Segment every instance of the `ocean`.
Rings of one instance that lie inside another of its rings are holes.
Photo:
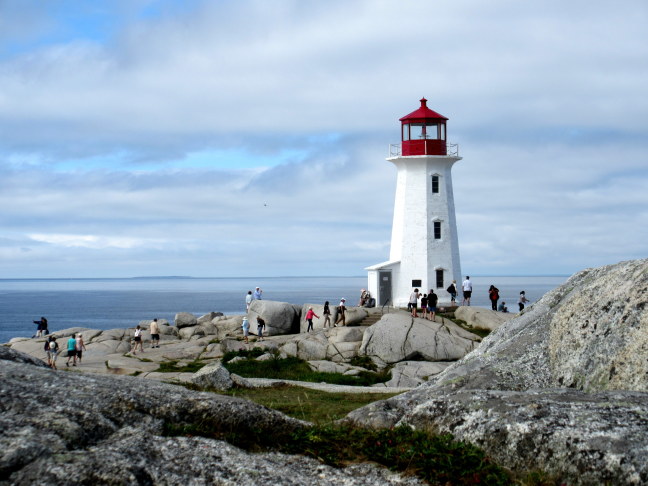
[[[306,303],[322,303],[327,300],[336,305],[340,298],[345,297],[349,305],[357,305],[361,289],[366,287],[367,277],[287,277],[265,278],[197,278],[181,277],[101,279],[0,279],[0,343],[8,342],[11,338],[33,336],[37,326],[33,322],[43,316],[48,319],[50,332],[72,327],[83,327],[103,330],[133,327],[140,321],[154,318],[165,319],[172,323],[177,312],[189,312],[199,316],[213,311],[231,315],[242,315],[245,311],[245,294],[258,286],[262,288],[264,299],[302,305]],[[528,300],[535,302],[547,292],[565,282],[568,276],[530,276],[500,277],[474,276],[472,305],[490,308],[487,289],[492,283],[500,289],[501,299],[505,301],[511,312],[517,311],[517,299],[520,291],[525,289]],[[441,300],[447,299],[447,293],[440,291]]]

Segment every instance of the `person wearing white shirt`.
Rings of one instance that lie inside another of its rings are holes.
[[[469,276],[466,276],[466,279],[464,280],[462,284],[463,294],[463,300],[462,305],[466,305],[470,306],[470,302],[472,291],[472,283]]]

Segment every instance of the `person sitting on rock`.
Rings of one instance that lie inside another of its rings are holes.
[[[508,309],[505,304],[506,304],[503,300],[499,305],[497,310],[500,312],[508,313]]]

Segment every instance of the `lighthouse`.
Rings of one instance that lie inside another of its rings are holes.
[[[448,295],[445,290],[454,279],[460,288],[461,272],[451,172],[453,165],[460,160],[457,145],[447,143],[447,118],[427,107],[427,100],[422,98],[418,109],[401,118],[401,144],[390,145],[389,161],[397,168],[397,177],[389,261],[366,268],[368,275],[368,289],[376,299],[378,305],[406,306],[413,290],[417,288],[423,293],[428,293],[429,289],[435,289],[440,301],[447,299]]]

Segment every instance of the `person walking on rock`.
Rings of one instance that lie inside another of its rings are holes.
[[[67,357],[66,366],[69,367],[69,363],[71,358],[73,361],[73,366],[76,366],[76,338],[74,334],[72,334],[68,340],[67,343]]]
[[[158,319],[154,318],[149,327],[151,338],[151,348],[159,348],[160,332],[159,328]]]
[[[257,316],[257,334],[259,341],[263,341],[263,333],[264,329],[266,326],[265,322],[263,318],[259,316]]]
[[[499,289],[493,285],[491,285],[489,289],[489,299],[491,302],[491,307],[493,311],[497,311],[497,303],[499,299]]]
[[[137,325],[134,332],[134,340],[133,347],[131,351],[135,356],[138,347],[139,347],[141,352],[144,352],[143,348],[142,337],[142,330],[140,326],[141,325]]]
[[[82,334],[78,334],[76,338],[76,343],[75,347],[77,355],[77,361],[81,364],[82,357],[83,351],[87,349],[86,348],[83,339]]]
[[[308,311],[307,311],[305,319],[308,323],[307,330],[306,332],[310,332],[313,328],[313,317],[315,317],[319,319],[319,316],[315,314],[312,307],[309,307]]]
[[[337,327],[338,322],[342,322],[341,326],[346,326],[345,315],[346,311],[345,298],[342,298],[339,304],[338,309],[338,314],[333,327]]]
[[[451,297],[451,303],[453,306],[456,302],[457,291],[456,280],[453,280],[446,290],[450,295]]]
[[[249,342],[249,333],[250,325],[248,320],[246,316],[242,322],[242,327],[243,331],[244,341],[247,345]]]
[[[325,301],[323,311],[324,320],[323,327],[327,327],[327,323],[330,328],[331,326],[331,313],[329,305],[329,301]]]
[[[462,305],[465,305],[470,306],[470,303],[472,291],[472,283],[469,276],[466,276],[466,278],[462,284],[463,296],[463,300]]]
[[[429,313],[428,315],[428,319],[435,322],[435,317],[437,309],[438,298],[437,294],[435,294],[433,289],[430,289],[430,293],[428,295],[428,309]]]
[[[56,341],[56,337],[52,336],[48,344],[48,363],[51,368],[55,370],[57,369],[56,362],[59,352],[59,346]]]
[[[522,312],[525,307],[525,304],[529,302],[525,295],[525,291],[521,291],[520,294],[518,304],[519,308],[519,312]]]

